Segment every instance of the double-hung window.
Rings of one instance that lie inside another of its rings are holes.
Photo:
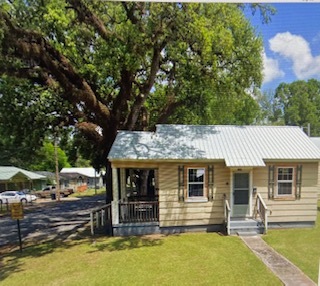
[[[188,178],[187,193],[189,198],[198,198],[206,196],[204,192],[205,188],[205,168],[188,168]]]
[[[277,170],[277,192],[278,196],[292,196],[294,193],[294,168],[292,167],[278,167]]]

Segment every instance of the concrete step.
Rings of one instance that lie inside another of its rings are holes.
[[[253,235],[262,234],[264,231],[264,227],[261,221],[249,218],[240,219],[238,218],[233,218],[230,222],[230,234],[236,235],[234,234],[243,235]]]
[[[236,234],[239,236],[254,236],[259,235],[262,233],[255,231],[238,231]]]

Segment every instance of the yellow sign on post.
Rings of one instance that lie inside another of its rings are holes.
[[[12,203],[11,206],[11,215],[12,219],[23,219],[24,217],[23,212],[23,208],[21,203]]]

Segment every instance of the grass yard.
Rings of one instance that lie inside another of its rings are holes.
[[[263,236],[263,238],[267,243],[297,266],[316,283],[318,282],[319,263],[320,255],[320,201],[318,201],[318,209],[317,224],[314,228],[310,229],[306,228],[302,229],[270,230],[266,236]]]
[[[12,286],[17,285],[95,285],[282,285],[279,281],[254,254],[247,249],[238,237],[227,237],[214,233],[198,233],[166,236],[155,236],[116,238],[99,238],[95,241],[87,239],[71,241],[67,244],[57,244],[47,243],[24,249],[22,254],[15,252],[0,257],[0,282],[2,286],[8,285]]]

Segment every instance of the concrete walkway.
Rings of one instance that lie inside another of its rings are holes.
[[[266,265],[285,285],[292,286],[315,286],[317,285],[298,268],[293,264],[277,252],[272,248],[266,244],[260,236],[241,236],[241,238],[248,247],[248,248],[252,250],[255,255],[261,259]]]

